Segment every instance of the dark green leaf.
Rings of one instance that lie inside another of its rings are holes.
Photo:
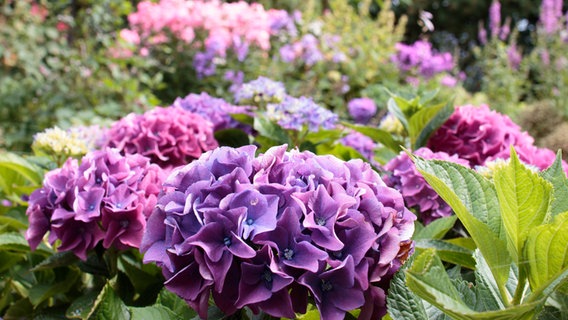
[[[422,302],[422,299],[415,294],[406,286],[405,279],[406,279],[405,272],[401,269],[394,277],[391,281],[387,297],[387,310],[393,319],[402,320],[428,320],[429,318]]]
[[[98,292],[88,292],[73,301],[67,309],[65,314],[67,318],[78,319],[86,319],[91,312],[94,306],[96,300],[99,294]]]
[[[67,251],[65,252],[59,252],[52,254],[54,255],[49,256],[43,261],[36,265],[31,271],[35,271],[55,268],[56,267],[68,266],[75,263],[79,260],[72,251]]]
[[[38,284],[29,289],[29,298],[32,304],[35,306],[57,294],[63,294],[69,291],[75,284],[79,280],[81,273],[71,269],[67,271],[65,278],[58,281],[54,283],[44,284]]]
[[[157,299],[156,304],[164,306],[171,310],[177,315],[184,319],[192,319],[198,317],[196,312],[188,306],[188,304],[182,299],[180,297],[164,288],[160,293]]]
[[[97,297],[95,301],[94,306],[90,313],[89,312],[88,318],[92,320],[105,320],[109,319],[118,320],[130,320],[130,313],[127,307],[121,300],[114,291],[109,282],[103,288],[101,292]]]
[[[253,128],[261,135],[269,138],[275,141],[279,144],[290,144],[290,140],[288,135],[284,129],[277,124],[261,116],[254,117],[254,123]]]
[[[422,109],[413,115],[409,122],[409,134],[411,139],[411,143],[415,150],[426,145],[430,137],[440,126],[444,124],[454,111],[452,102],[449,102],[444,105],[438,105]]]
[[[175,320],[192,319],[190,318],[185,318],[169,309],[163,306],[159,305],[154,305],[152,306],[136,308],[138,307],[130,307],[131,317],[132,320],[144,320],[148,319],[155,320]]]
[[[250,144],[249,136],[244,131],[237,129],[226,129],[224,130],[219,130],[215,132],[215,138],[218,142],[220,146],[238,147]]]

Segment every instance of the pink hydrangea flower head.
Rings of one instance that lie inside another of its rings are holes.
[[[205,319],[210,295],[221,310],[228,315],[246,307],[277,317],[295,318],[295,313],[304,313],[310,295],[324,319],[342,319],[347,311],[362,307],[369,319],[379,319],[386,313],[385,294],[392,276],[413,250],[412,236],[415,216],[406,208],[401,193],[385,185],[380,176],[361,160],[342,161],[332,156],[319,156],[309,152],[288,151],[285,145],[272,148],[255,157],[256,146],[246,146],[238,148],[221,147],[203,154],[198,160],[174,170],[166,180],[167,191],[160,196],[156,207],[149,219],[141,248],[145,262],[154,262],[161,267],[166,280],[165,287],[180,296]]]
[[[436,152],[445,152],[451,154],[457,154],[460,158],[468,160],[472,166],[481,165],[488,159],[508,149],[510,145],[520,146],[521,145],[533,145],[534,139],[525,132],[507,116],[499,113],[490,109],[488,105],[482,105],[478,107],[471,105],[466,105],[457,108],[452,115],[428,140],[427,147]]]
[[[439,218],[452,215],[452,209],[428,184],[417,169],[407,153],[403,151],[396,157],[390,160],[383,168],[390,173],[384,180],[387,185],[400,191],[403,196],[407,207],[415,209],[419,218],[425,225]],[[414,154],[425,159],[434,159],[448,161],[469,167],[469,162],[454,155],[450,156],[447,152],[433,152],[429,149],[424,147],[415,151]]]
[[[71,158],[60,168],[51,171],[46,174],[42,186],[31,194],[27,211],[29,227],[25,235],[32,249],[36,249],[45,234],[49,232],[48,240],[52,244],[59,239],[58,251],[71,251],[85,261],[88,253],[101,241],[104,248],[114,247],[120,250],[139,247],[146,224],[146,220],[156,203],[165,175],[161,168],[154,164],[150,164],[149,159],[139,155],[121,155],[118,150],[107,148],[88,153],[81,160],[81,164]]]
[[[156,163],[165,168],[170,168],[185,164],[201,156],[203,152],[217,148],[218,144],[213,135],[213,124],[199,115],[176,107],[163,108],[158,107],[143,114],[130,114],[113,124],[107,133],[108,139],[106,145],[117,149],[126,154],[140,154],[150,158],[152,162]]]

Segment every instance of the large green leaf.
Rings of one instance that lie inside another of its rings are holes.
[[[177,314],[171,310],[163,306],[159,305],[152,305],[154,306],[142,307],[130,307],[131,317],[132,320],[144,320],[148,319],[155,320],[181,320],[185,319],[190,320],[190,318],[185,318]]]
[[[454,110],[452,102],[448,102],[447,104],[440,104],[422,108],[411,117],[409,121],[409,133],[411,144],[415,150],[426,145],[427,142],[432,133],[438,129],[452,114]]]
[[[129,311],[127,307],[124,303],[118,296],[113,289],[109,282],[102,288],[102,290],[95,301],[94,306],[90,313],[89,312],[88,318],[94,320],[104,320],[108,319],[119,320],[129,320],[131,316]]]
[[[471,170],[457,164],[436,160],[425,160],[419,157],[414,157],[415,165],[426,180],[434,189],[452,208],[473,239],[486,260],[499,287],[502,288],[507,281],[511,262],[511,258],[508,253],[500,216],[496,193],[494,187],[488,180]]]
[[[11,153],[0,153],[0,168],[3,168],[11,170],[21,175],[27,179],[31,183],[37,185],[41,184],[43,177],[37,168],[29,162],[23,158],[15,154]]]
[[[66,272],[64,279],[55,280],[57,282],[45,284],[41,283],[33,286],[29,291],[29,298],[34,307],[37,306],[44,301],[54,296],[59,294],[63,294],[69,291],[76,283],[80,279],[81,273],[77,270],[73,270],[71,269]]]
[[[568,211],[556,216],[551,224],[542,225],[532,229],[529,233],[527,238],[525,251],[528,262],[529,270],[528,276],[530,285],[533,292],[544,290],[543,286],[547,286],[551,280],[556,278],[564,272],[568,267]]]
[[[476,311],[466,304],[462,297],[464,294],[459,292],[446,272],[442,263],[433,250],[427,250],[417,256],[413,264],[407,272],[407,284],[411,290],[427,301],[457,320],[471,320],[475,319],[484,320],[525,320],[532,319],[542,304],[542,301],[538,301],[528,304],[522,304],[499,310],[480,311]]]
[[[545,220],[551,203],[552,185],[520,162],[516,153],[511,146],[511,158],[508,165],[500,167],[496,170],[493,177],[505,228],[510,252],[514,260],[518,263],[522,260],[522,252],[524,244],[530,230],[542,224]]]
[[[391,281],[387,297],[387,308],[389,313],[393,319],[402,320],[428,320],[429,318],[421,299],[408,288],[405,283],[405,272],[402,270],[395,275]]]
[[[173,311],[176,314],[180,316],[184,319],[188,319],[199,318],[196,311],[190,308],[186,302],[180,297],[164,288],[159,294],[157,299],[156,304],[162,305]]]
[[[562,166],[562,159],[560,150],[557,154],[555,162],[547,169],[541,173],[541,176],[548,181],[553,185],[553,198],[551,206],[551,212],[552,217],[553,217],[560,213],[568,211],[568,180],[565,172]]]
[[[263,117],[258,116],[254,118],[254,125],[253,127],[259,134],[277,142],[279,144],[283,144],[285,143],[290,144],[290,140],[288,135],[284,129],[277,124]]]
[[[238,147],[250,144],[249,137],[245,132],[239,129],[225,129],[221,130],[217,130],[215,133],[215,138],[218,142],[222,146]]]
[[[22,234],[14,232],[4,233],[0,234],[0,250],[7,250],[19,252],[29,252],[30,250],[28,243]]]

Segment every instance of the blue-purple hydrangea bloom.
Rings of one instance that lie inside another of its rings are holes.
[[[356,98],[349,101],[347,107],[349,113],[356,123],[364,124],[368,123],[371,118],[375,115],[377,111],[377,107],[373,99],[367,98]]]
[[[227,315],[247,306],[256,313],[261,310],[274,317],[294,318],[296,313],[305,313],[310,295],[324,319],[343,319],[346,311],[362,308],[361,319],[378,319],[386,313],[385,294],[392,276],[413,250],[412,236],[415,216],[406,208],[400,192],[386,186],[370,165],[360,160],[342,161],[332,156],[317,156],[310,152],[288,151],[285,145],[269,149],[265,154],[255,156],[256,146],[236,148],[222,147],[206,153],[199,159],[172,172],[164,184],[168,191],[161,195],[148,223],[141,247],[145,262],[155,262],[162,268],[167,288],[181,297],[205,319],[211,294],[216,304]]]
[[[243,104],[275,103],[278,103],[282,101],[286,95],[286,91],[283,83],[261,76],[255,80],[242,84],[239,89],[235,93],[234,97],[236,103]]]
[[[183,98],[177,98],[172,105],[174,107],[178,107],[199,115],[208,120],[213,124],[213,131],[235,128],[243,129],[250,132],[250,128],[246,128],[237,121],[232,118],[230,114],[242,114],[249,113],[249,111],[246,107],[232,105],[223,99],[212,97],[203,91],[201,94],[196,94],[192,93]]]
[[[417,169],[407,153],[403,151],[396,157],[390,160],[383,168],[390,173],[384,180],[387,185],[400,191],[403,195],[406,206],[416,210],[420,221],[427,224],[439,218],[452,215],[452,209],[428,184]],[[469,167],[469,161],[460,158],[456,155],[451,156],[444,152],[433,152],[424,146],[413,153],[425,159],[435,159],[453,162],[464,166]]]
[[[277,104],[267,104],[266,116],[270,119],[277,122],[280,126],[286,129],[296,130],[301,131],[305,126],[311,131],[318,131],[321,127],[325,129],[333,129],[336,125],[338,121],[338,116],[329,110],[315,103],[311,98],[303,97],[298,98],[286,96],[282,102]]]
[[[146,220],[156,203],[165,175],[160,167],[150,163],[148,158],[138,155],[121,155],[118,150],[109,148],[89,153],[83,157],[80,164],[74,159],[70,159],[60,168],[48,172],[45,176],[42,187],[34,191],[30,196],[27,212],[29,219],[29,226],[25,236],[34,251],[48,231],[50,244],[60,239],[59,251],[71,251],[81,259],[86,260],[88,251],[94,248],[101,240],[104,248],[114,247],[118,249],[135,248],[139,247],[146,224]]]

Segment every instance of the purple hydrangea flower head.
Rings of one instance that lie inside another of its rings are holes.
[[[213,131],[234,128],[242,129],[248,132],[251,131],[250,127],[245,127],[231,117],[231,114],[242,114],[249,113],[249,111],[246,107],[232,105],[223,99],[212,97],[203,91],[201,94],[196,94],[192,93],[183,98],[177,98],[174,102],[172,106],[181,108],[190,112],[197,114],[210,121],[213,125]]]
[[[488,105],[482,105],[478,107],[470,105],[466,105],[457,108],[452,115],[431,137],[428,142],[427,147],[436,152],[445,152],[451,154],[457,154],[460,158],[468,160],[471,166],[483,165],[486,160],[493,157],[508,149],[510,145],[518,146],[529,145],[533,145],[534,139],[525,132],[507,116],[499,113],[490,109]]]
[[[150,164],[149,159],[139,155],[121,155],[118,150],[107,148],[102,150],[90,152],[82,158],[80,166],[77,161],[70,158],[62,167],[46,173],[42,186],[31,194],[27,211],[29,225],[26,236],[31,248],[35,250],[45,234],[49,232],[48,240],[52,244],[57,240],[61,241],[58,251],[71,251],[83,260],[87,259],[87,253],[101,241],[104,248],[114,247],[120,250],[139,247],[146,224],[146,220],[157,201],[157,195],[162,189],[161,185],[166,175],[156,164]]]
[[[254,104],[277,103],[281,102],[287,94],[283,83],[272,80],[262,76],[254,80],[243,84],[234,96],[236,103],[243,104]]]
[[[385,178],[385,183],[389,186],[399,190],[403,196],[407,207],[415,209],[419,218],[424,224],[428,224],[436,219],[451,215],[452,211],[449,205],[427,184],[425,180],[415,167],[412,161],[406,152],[401,152],[398,156],[390,160],[383,168],[391,173]],[[435,159],[453,162],[469,168],[469,162],[454,155],[451,156],[444,152],[433,152],[429,149],[424,147],[415,151],[414,154],[425,159]]]
[[[340,142],[345,145],[351,147],[357,151],[369,161],[373,160],[375,155],[375,151],[378,146],[371,138],[359,132],[353,131],[341,139]]]
[[[454,66],[453,58],[451,54],[447,52],[443,53],[438,53],[433,50],[430,42],[423,40],[419,40],[411,45],[407,45],[402,43],[397,43],[395,47],[397,51],[397,53],[391,57],[391,61],[396,64],[401,71],[408,72],[415,70],[420,75],[428,79],[439,73],[441,73],[452,70]]]
[[[355,121],[357,123],[364,124],[368,123],[371,118],[375,115],[377,111],[377,107],[373,99],[367,98],[357,98],[353,99],[348,102],[348,111],[351,116]]]
[[[289,151],[285,145],[271,148],[257,157],[255,145],[237,148],[221,147],[203,154],[200,158],[185,166],[174,169],[164,183],[166,191],[159,196],[156,207],[149,218],[141,247],[145,262],[155,262],[162,268],[166,287],[187,301],[204,319],[207,315],[208,300],[211,295],[217,306],[228,315],[247,306],[254,312],[263,311],[271,316],[293,318],[295,313],[305,313],[309,295],[314,299],[323,319],[342,318],[347,311],[362,307],[376,318],[385,314],[385,291],[392,276],[413,250],[412,236],[415,216],[406,208],[401,194],[386,185],[370,165],[360,160],[342,161],[332,156],[319,156],[309,152]],[[345,300],[345,292],[351,297]]]
[[[213,124],[198,114],[175,107],[164,108],[158,107],[143,114],[130,114],[113,124],[107,133],[108,137],[107,146],[115,148],[126,154],[140,154],[150,158],[152,162],[156,163],[165,168],[169,168],[186,164],[190,161],[197,158],[205,151],[211,150],[219,146],[213,135]]]
[[[332,112],[316,104],[311,98],[303,97],[298,98],[286,96],[282,102],[278,104],[268,104],[266,114],[268,118],[276,122],[285,129],[295,130],[299,131],[306,127],[311,131],[318,131],[321,127],[325,129],[331,129],[335,127],[338,120],[338,116]]]

